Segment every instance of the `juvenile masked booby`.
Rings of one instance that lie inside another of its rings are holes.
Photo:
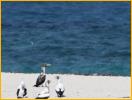
[[[33,86],[38,87],[44,83],[46,79],[45,67],[51,66],[51,64],[43,64],[41,65],[42,73],[41,72],[36,81],[36,84]]]

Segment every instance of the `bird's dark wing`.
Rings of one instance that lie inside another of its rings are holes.
[[[46,78],[46,75],[39,75],[37,79],[36,84],[38,86],[42,84],[42,82],[43,84]]]
[[[17,89],[17,94],[16,92],[17,96],[18,96],[20,89]]]
[[[27,94],[27,89],[25,87],[23,96],[26,96]]]

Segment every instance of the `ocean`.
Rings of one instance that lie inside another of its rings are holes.
[[[130,76],[130,2],[2,2],[2,72],[8,72],[31,73],[36,73],[41,72],[40,65],[43,63],[49,63],[53,65],[47,68],[46,69],[46,73],[57,73],[70,74],[93,75],[102,75],[125,76]]]

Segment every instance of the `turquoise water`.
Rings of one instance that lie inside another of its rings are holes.
[[[53,65],[45,70],[48,73],[70,73],[74,74],[97,75],[113,75],[130,76],[130,4],[127,2],[2,2],[2,72],[11,72],[36,73],[41,71],[39,66],[43,63],[49,63]]]

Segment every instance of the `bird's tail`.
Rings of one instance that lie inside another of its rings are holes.
[[[35,84],[33,87],[37,87],[39,86]]]

